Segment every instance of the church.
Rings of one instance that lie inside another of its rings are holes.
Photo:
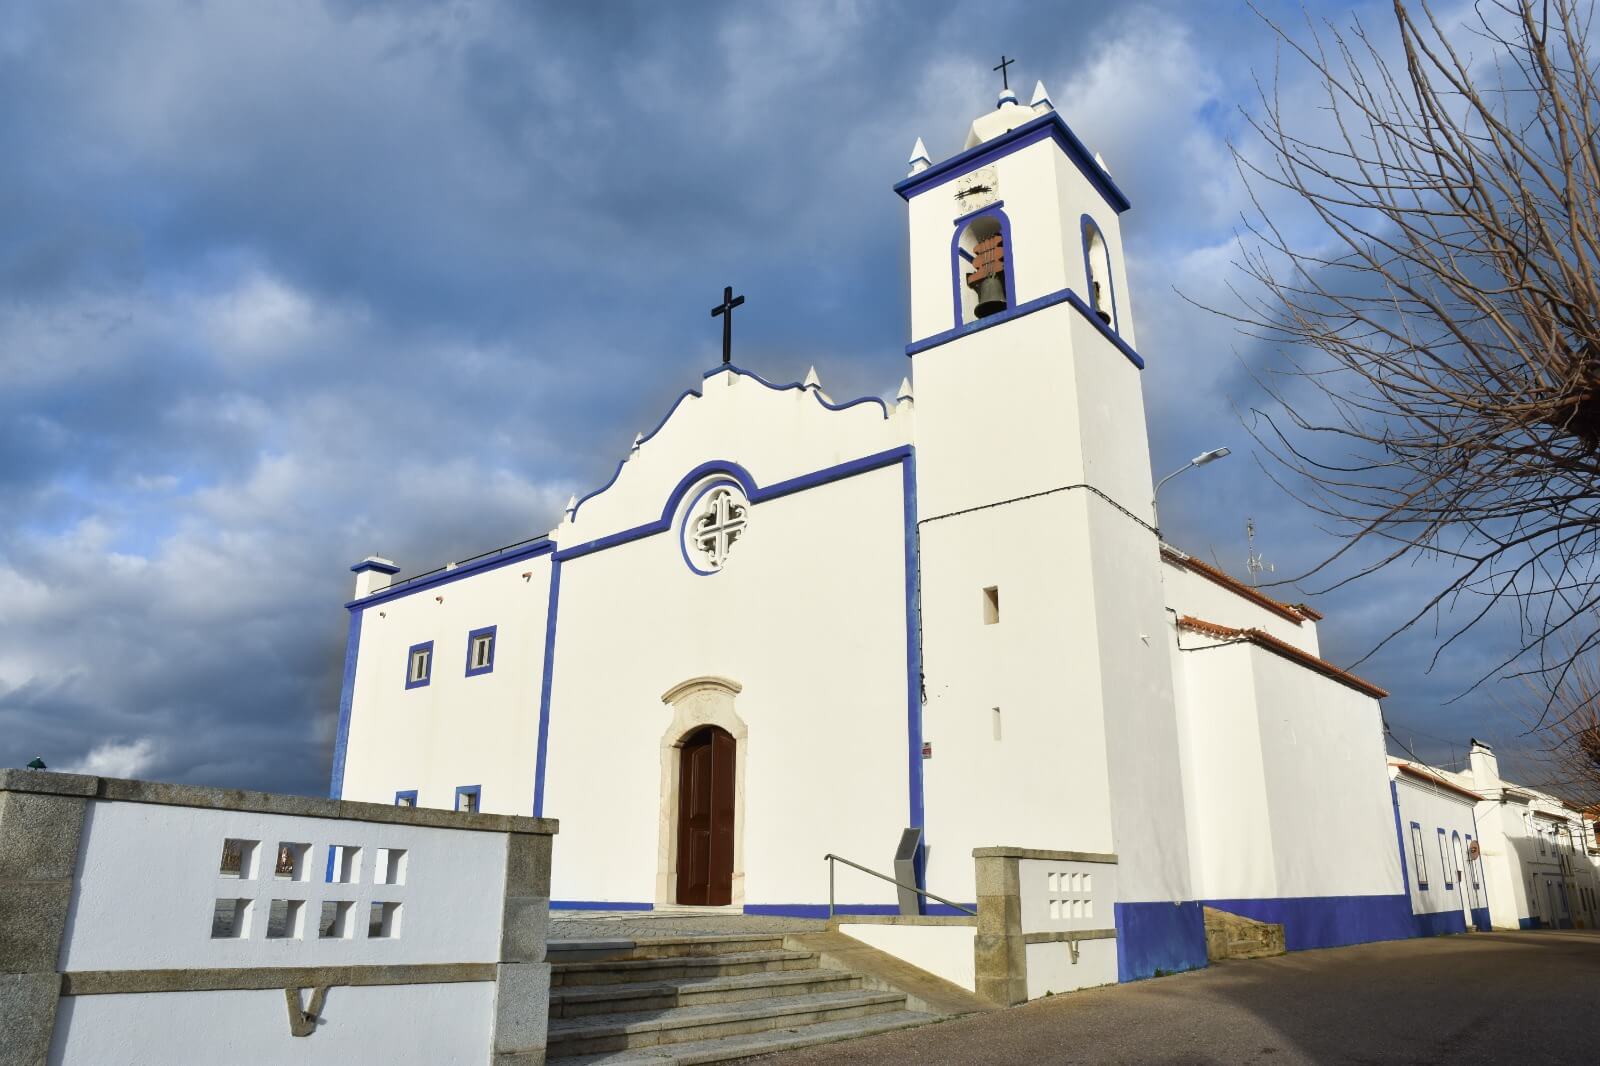
[[[549,534],[404,579],[389,559],[357,562],[331,786],[333,797],[558,818],[551,906],[615,910],[702,907],[752,914],[827,916],[830,853],[887,872],[903,837],[914,883],[952,902],[976,900],[973,849],[1000,846],[1116,855],[1116,972],[1123,981],[1206,965],[1203,906],[1284,925],[1290,949],[1412,935],[1378,706],[1384,691],[1320,658],[1315,609],[1275,600],[1163,542],[1156,522],[1142,386],[1145,374],[1185,374],[1181,353],[1140,351],[1119,220],[1132,206],[1103,163],[1072,131],[1041,88],[1026,106],[1010,90],[971,124],[961,151],[935,162],[918,140],[908,175],[893,187],[905,205],[910,267],[908,371],[895,402],[829,396],[813,372],[790,384],[725,361],[693,383],[619,462],[609,482],[572,501]],[[841,868],[836,889],[840,913],[895,913],[896,886]]]

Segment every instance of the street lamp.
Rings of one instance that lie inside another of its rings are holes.
[[[1152,515],[1153,519],[1157,518],[1156,499],[1162,486],[1177,476],[1192,468],[1203,466],[1232,454],[1228,447],[1219,447],[1202,453],[1196,456],[1183,466],[1164,477],[1157,482],[1153,491],[1152,500]],[[1159,528],[1158,518],[1154,524]]]

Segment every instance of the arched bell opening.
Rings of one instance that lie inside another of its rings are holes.
[[[1117,313],[1108,246],[1099,228],[1087,214],[1082,219],[1082,231],[1089,305],[1099,319],[1112,330],[1117,331]]]
[[[953,267],[957,326],[965,325],[1007,310],[1015,303],[1009,226],[1003,213],[996,209],[972,218],[959,228],[954,241]]]

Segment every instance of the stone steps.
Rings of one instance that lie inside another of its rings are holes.
[[[818,965],[815,953],[776,949],[713,955],[690,955],[632,959],[614,959],[591,961],[554,962],[552,968],[552,988],[577,985],[639,983],[655,979],[711,976],[730,976],[759,972],[813,968]]]
[[[547,1054],[555,1057],[627,1050],[740,1035],[903,1010],[906,1004],[903,994],[856,989],[651,1011],[596,1015],[552,1021],[548,1032]]]
[[[733,1061],[784,1051],[861,1038],[925,1024],[939,1019],[931,1015],[901,1010],[789,1028],[777,1029],[707,1040],[662,1045],[549,1061],[564,1066],[630,1066],[640,1064],[682,1066]]]
[[[861,977],[850,972],[817,968],[757,972],[747,974],[632,983],[561,986],[551,989],[550,1010],[552,1019],[570,1018],[593,1014],[623,1013],[666,1010],[674,1007],[734,1002],[780,995],[796,995],[861,988]]]
[[[908,1010],[906,993],[863,986],[871,983],[852,970],[822,967],[818,951],[786,949],[782,935],[665,936],[639,940],[571,940],[550,942],[552,980],[547,1050],[551,1063],[709,1063],[864,1036],[936,1020],[936,1016]]]

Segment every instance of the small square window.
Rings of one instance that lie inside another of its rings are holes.
[[[983,623],[987,625],[999,623],[1000,617],[1000,606],[998,586],[991,586],[983,589],[982,607]]]
[[[330,845],[326,879],[327,883],[348,884],[358,883],[359,879],[361,850],[359,846],[337,845]]]
[[[408,652],[406,689],[427,686],[430,682],[433,654],[433,640],[410,646]]]
[[[414,808],[418,806],[418,790],[405,790],[396,792],[395,799],[395,805],[401,807]]]
[[[456,789],[456,796],[455,811],[465,813],[479,813],[481,809],[481,786],[461,786]]]
[[[400,931],[401,904],[397,902],[372,902],[369,914],[368,939],[389,939],[398,938]]]
[[[252,901],[245,899],[230,898],[216,900],[213,913],[211,935],[211,939],[248,939]]]
[[[322,902],[318,933],[319,939],[349,939],[353,932],[352,910],[354,905],[351,901],[329,901]]]
[[[306,881],[310,878],[306,860],[309,853],[310,843],[279,842],[274,869],[274,878],[278,880]]]
[[[468,634],[467,649],[467,657],[465,674],[469,677],[488,673],[493,671],[497,627],[490,626],[472,631]]]
[[[254,879],[257,875],[255,867],[259,841],[230,838],[224,841],[218,876],[248,880]]]
[[[375,883],[383,885],[405,885],[407,862],[407,849],[386,848],[378,850],[375,877]]]
[[[303,900],[274,899],[270,900],[266,939],[299,939],[302,934],[302,916],[305,904]]]

